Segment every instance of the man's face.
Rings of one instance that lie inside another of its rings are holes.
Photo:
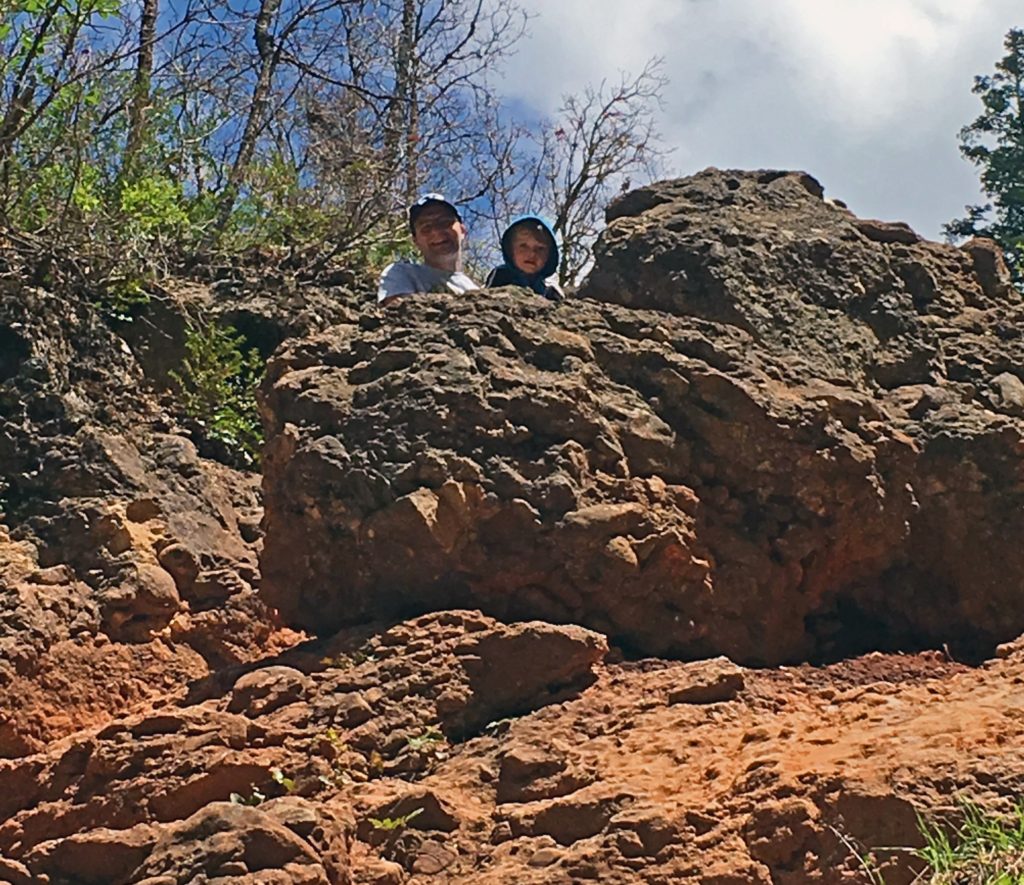
[[[539,273],[547,263],[550,253],[550,247],[547,241],[540,235],[529,230],[515,231],[512,242],[511,248],[513,263],[521,272],[531,275]]]
[[[459,257],[463,240],[466,232],[463,224],[449,208],[441,205],[428,205],[418,215],[414,224],[413,241],[428,265],[449,270],[452,262]]]

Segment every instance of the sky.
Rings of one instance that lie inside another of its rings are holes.
[[[827,196],[843,200],[859,216],[906,222],[926,238],[940,239],[942,224],[963,213],[965,204],[982,202],[976,169],[958,154],[957,132],[980,113],[980,99],[971,92],[974,75],[991,73],[1004,52],[1002,41],[1010,27],[1024,27],[1022,0],[519,0],[531,15],[530,32],[508,64],[500,87],[506,98],[544,115],[555,115],[563,96],[605,79],[617,81],[622,71],[638,73],[651,56],[663,56],[668,83],[658,120],[664,142],[675,150],[667,161],[673,175],[687,175],[707,167],[801,169],[822,182]]]

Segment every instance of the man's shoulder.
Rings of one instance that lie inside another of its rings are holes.
[[[386,267],[381,275],[378,288],[378,300],[382,301],[393,296],[429,291],[440,277],[437,271],[426,265],[407,261],[396,261]]]
[[[403,260],[393,262],[385,267],[381,275],[381,279],[406,277],[413,278],[426,275],[433,270],[424,264]]]
[[[448,289],[458,294],[462,294],[479,289],[479,285],[463,271],[455,271],[449,278],[447,284]]]

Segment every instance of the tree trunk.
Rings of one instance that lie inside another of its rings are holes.
[[[420,0],[403,0],[401,29],[394,59],[394,90],[389,110],[385,146],[387,161],[397,181],[402,181],[406,203],[410,203],[415,197],[418,186],[418,101],[416,77],[417,73],[417,16]]]
[[[273,77],[279,59],[279,55],[271,29],[273,19],[281,4],[281,0],[262,0],[254,29],[254,38],[260,60],[259,70],[238,152],[228,177],[228,181],[220,197],[215,227],[216,234],[220,235],[226,226],[247,173],[255,148],[257,139],[264,124],[266,111],[269,101]]]
[[[143,144],[145,129],[145,114],[150,100],[159,0],[143,0],[139,32],[139,44],[133,92],[129,106],[129,124],[124,157],[122,165],[122,175],[130,170]]]

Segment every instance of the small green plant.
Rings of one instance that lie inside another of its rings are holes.
[[[267,796],[256,787],[253,787],[250,796],[244,796],[236,792],[232,792],[229,797],[229,801],[233,804],[249,806],[258,806],[266,800]]]
[[[347,749],[347,745],[337,730],[333,727],[328,727],[322,736],[336,752],[339,753]]]
[[[262,430],[255,398],[255,390],[263,373],[264,363],[257,350],[242,351],[244,340],[233,328],[208,325],[190,328],[185,343],[187,354],[180,370],[169,373],[179,386],[182,404],[187,415],[199,424],[207,437],[222,443],[248,467],[257,463],[262,442]]]
[[[323,733],[322,738],[333,748],[334,758],[331,762],[331,769],[329,774],[318,776],[318,780],[330,787],[336,787],[345,786],[353,783],[353,779],[339,759],[342,753],[348,751],[348,745],[335,728],[330,727]]]
[[[273,768],[271,772],[272,779],[284,789],[286,793],[291,793],[295,790],[296,786],[294,779],[286,776],[280,768]]]
[[[105,281],[100,289],[97,302],[100,309],[107,317],[118,322],[129,323],[133,322],[138,312],[150,302],[151,298],[145,287],[146,283],[139,275],[125,272],[119,275],[114,273]]]
[[[417,751],[425,750],[429,751],[436,750],[439,744],[443,744],[446,740],[440,732],[435,729],[429,729],[421,735],[413,737],[407,738],[407,744],[410,749]]]
[[[931,877],[928,881],[934,885],[953,885],[957,883],[983,883],[987,885],[1024,885],[1024,801],[1017,801],[1008,818],[998,818],[984,812],[972,803],[965,801],[961,803],[963,820],[953,833],[938,825],[919,818],[919,825],[926,844],[917,854],[928,863]]]
[[[404,828],[412,820],[421,814],[425,810],[421,807],[412,811],[405,815],[393,818],[387,817],[379,819],[371,817],[369,821],[371,825],[375,830],[389,832],[394,832]]]

